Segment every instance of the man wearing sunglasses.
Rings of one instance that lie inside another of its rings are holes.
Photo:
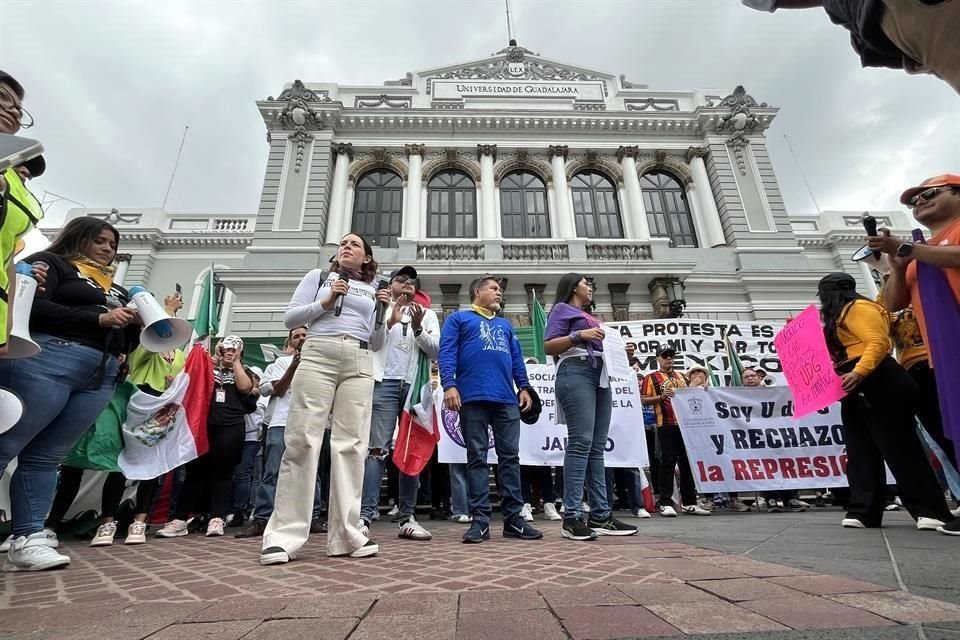
[[[960,396],[956,391],[960,382],[960,342],[955,337],[960,324],[960,175],[945,174],[927,179],[922,183],[903,192],[900,202],[912,207],[915,219],[930,230],[931,239],[925,244],[919,231],[914,232],[915,243],[894,237],[885,228],[882,235],[868,238],[869,248],[889,255],[892,271],[884,289],[884,303],[891,312],[899,311],[912,304],[924,342],[928,346],[931,366],[935,369],[944,433],[952,442],[956,452],[960,455]],[[960,536],[960,518],[938,528],[943,534]]]

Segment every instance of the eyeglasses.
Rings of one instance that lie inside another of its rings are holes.
[[[396,283],[403,284],[415,281],[414,279],[404,275],[398,275],[393,278],[393,282],[398,282]]]
[[[0,87],[0,108],[8,109],[12,107],[17,111],[20,117],[20,128],[27,129],[34,125],[34,120],[31,114],[21,105],[13,94],[4,87]]]
[[[917,207],[921,200],[926,202],[932,200],[936,195],[942,191],[951,189],[949,187],[931,187],[913,196],[908,200],[908,204],[912,207]]]

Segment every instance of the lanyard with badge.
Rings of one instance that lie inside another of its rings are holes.
[[[214,401],[219,404],[222,404],[226,402],[226,394],[224,386],[224,369],[221,368],[218,372],[218,374],[215,378],[215,382],[217,386],[215,390]]]

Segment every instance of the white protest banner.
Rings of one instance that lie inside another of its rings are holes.
[[[698,489],[702,493],[838,487],[847,486],[846,469],[847,457],[839,403],[797,419],[793,420],[794,404],[789,387],[777,387],[759,387],[693,388],[677,389],[673,403]]]
[[[605,452],[605,467],[648,467],[648,459],[638,384],[635,375],[628,378],[611,380],[613,403],[611,422]],[[566,439],[566,427],[556,424],[556,402],[554,389],[554,365],[526,365],[529,382],[536,390],[543,404],[543,409],[538,422],[532,425],[520,424],[520,462],[525,465],[562,466]],[[438,446],[439,461],[443,463],[466,463],[466,451],[457,413],[449,411],[443,406],[442,389],[438,389],[435,396],[441,437]],[[496,464],[492,432],[490,432],[488,462]]]
[[[625,342],[636,346],[635,356],[640,361],[641,372],[645,375],[659,369],[656,356],[660,349],[669,346],[676,350],[675,368],[683,372],[696,365],[712,368],[725,386],[730,384],[730,362],[724,343],[724,335],[728,335],[734,350],[744,366],[758,366],[766,370],[777,384],[785,384],[779,359],[773,341],[774,337],[783,326],[783,322],[721,321],[682,318],[677,319],[652,320],[606,323],[605,327],[619,331]]]

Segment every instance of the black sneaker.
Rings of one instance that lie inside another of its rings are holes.
[[[310,534],[324,534],[328,532],[328,526],[326,521],[318,517],[313,519],[312,519],[310,527]]]
[[[599,535],[624,536],[634,535],[638,533],[638,528],[620,521],[611,515],[603,520],[595,520],[592,516],[588,519],[587,526]]]
[[[595,540],[598,536],[596,532],[590,528],[579,518],[572,518],[570,519],[564,519],[561,531],[563,537],[573,540],[584,541]]]
[[[475,520],[463,535],[463,542],[475,544],[480,543],[490,538],[489,529],[489,523],[482,523]]]
[[[238,538],[261,537],[265,530],[267,524],[267,520],[253,519],[245,529],[235,534],[234,537]]]
[[[503,537],[519,538],[525,540],[538,540],[543,538],[543,533],[536,529],[519,517],[516,517],[504,523]]]
[[[944,524],[936,529],[939,532],[946,535],[956,536],[960,536],[960,518],[956,518],[951,521]]]
[[[281,547],[274,546],[262,550],[260,558],[260,564],[264,566],[287,563],[294,558]]]

